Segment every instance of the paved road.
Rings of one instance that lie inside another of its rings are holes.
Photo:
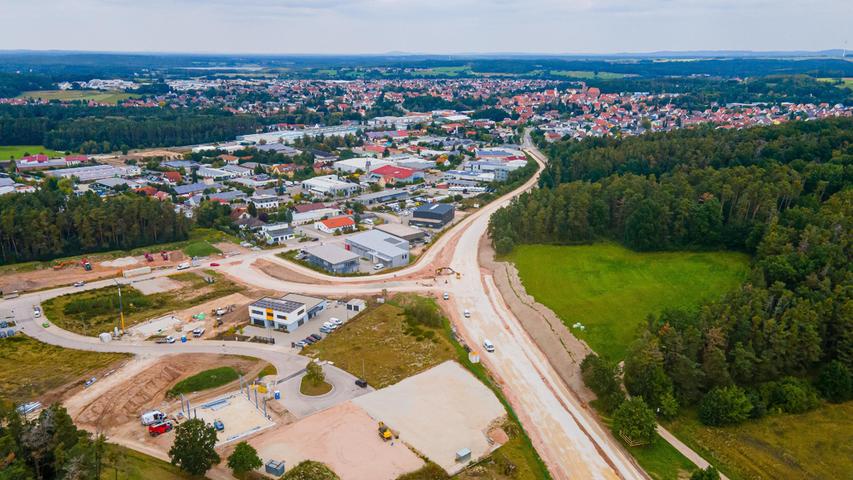
[[[221,271],[245,283],[268,289],[331,296],[352,296],[376,293],[382,290],[440,294],[447,290],[451,296],[450,314],[461,335],[472,345],[480,345],[485,338],[492,340],[498,349],[492,354],[483,354],[483,361],[498,380],[551,473],[557,479],[646,478],[644,473],[612,439],[566,387],[550,364],[505,304],[490,275],[480,269],[477,252],[479,241],[485,235],[491,214],[508,203],[514,196],[535,186],[538,174],[513,192],[498,199],[466,218],[441,237],[414,264],[395,272],[367,277],[331,277],[276,258],[274,254],[285,249],[242,254],[222,261]],[[275,365],[281,377],[304,367],[306,359],[285,351],[284,347],[231,342],[195,341],[187,344],[165,345],[119,342],[103,344],[96,339],[72,334],[52,326],[46,329],[31,318],[33,305],[47,298],[76,290],[71,286],[27,295],[0,304],[0,310],[13,308],[25,332],[41,341],[69,348],[154,355],[181,353],[219,353],[247,355],[263,359]],[[316,279],[316,284],[276,279],[260,271],[252,265],[259,257],[280,263],[305,277]],[[446,285],[431,278],[433,269],[448,264],[462,275],[461,281],[451,277]],[[546,158],[530,143],[528,136],[525,140],[525,150],[543,167]],[[86,288],[95,288],[111,284],[113,279],[90,283]],[[463,319],[460,312],[466,308],[473,312],[471,319]],[[152,274],[146,278],[171,274],[172,269]]]

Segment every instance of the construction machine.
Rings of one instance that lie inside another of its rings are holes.
[[[85,271],[90,271],[92,270],[92,266],[90,262],[87,258],[82,258],[81,263]]]
[[[382,422],[380,420],[378,429],[378,433],[381,439],[386,442],[395,438],[399,438],[397,434]]]

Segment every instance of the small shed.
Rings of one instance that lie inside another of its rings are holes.
[[[471,450],[468,448],[462,448],[456,452],[456,461],[462,463],[467,462],[471,460]]]
[[[358,298],[349,300],[346,304],[346,309],[355,312],[360,312],[367,308],[367,303],[362,299],[356,299]]]
[[[285,462],[281,461],[269,460],[265,465],[265,469],[266,473],[271,474],[277,476],[282,476],[285,472]]]

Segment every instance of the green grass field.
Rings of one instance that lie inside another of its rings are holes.
[[[387,303],[369,309],[348,322],[332,335],[328,336],[322,341],[303,349],[302,354],[325,360],[333,361],[335,365],[359,377],[363,376],[373,388],[383,388],[455,357],[454,351],[448,340],[434,332],[431,338],[417,337],[406,333],[402,307]]]
[[[556,312],[573,333],[588,342],[591,348],[601,355],[614,359],[622,359],[628,346],[648,315],[670,307],[692,308],[707,300],[716,299],[742,282],[747,272],[748,257],[744,254],[725,252],[672,252],[638,253],[614,244],[598,244],[582,246],[559,246],[525,245],[517,247],[509,258],[517,267],[527,292]],[[570,327],[578,321],[586,327],[585,331]]]
[[[839,85],[841,88],[845,88],[853,90],[853,77],[837,78],[830,78],[818,78],[817,80],[824,82],[829,82],[833,83],[841,79],[841,84]]]
[[[713,463],[732,479],[834,479],[849,478],[853,468],[853,401],[840,404],[826,404],[813,411],[802,414],[775,414],[734,427],[710,427],[702,425],[696,417],[695,412],[685,412],[676,420],[666,424],[667,428],[680,439]]]
[[[0,160],[5,161],[5,160],[18,159],[28,155],[43,154],[53,157],[59,157],[64,156],[64,152],[60,152],[49,149],[41,145],[14,145],[12,146],[0,146]]]
[[[0,398],[11,399],[20,402],[35,400],[48,391],[76,380],[82,381],[89,377],[91,372],[105,368],[112,364],[130,357],[131,355],[116,353],[99,353],[68,349],[42,343],[32,338],[20,334],[13,337],[0,340],[0,363],[3,367],[0,371]]]
[[[94,101],[100,103],[115,104],[121,101],[131,98],[137,98],[140,96],[136,94],[114,91],[86,90],[40,90],[38,91],[27,91],[19,95],[19,98],[27,98],[40,99],[49,101],[53,100],[68,101]]]
[[[168,462],[122,446],[108,443],[103,467],[100,478],[102,480],[111,480],[115,479],[126,480],[194,480],[202,479],[208,477],[196,477],[188,474]]]
[[[219,249],[210,244],[207,240],[201,240],[199,241],[195,241],[188,244],[182,248],[183,253],[191,257],[206,257],[215,254],[222,253]]]
[[[238,379],[240,374],[234,367],[226,366],[203,371],[195,375],[189,377],[175,384],[167,393],[167,397],[172,398],[176,397],[181,394],[197,392],[218,387],[234,381]]]

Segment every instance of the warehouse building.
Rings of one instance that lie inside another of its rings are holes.
[[[338,246],[332,245],[322,245],[311,247],[304,250],[306,261],[327,271],[338,274],[345,274],[358,272],[359,268],[359,255]]]
[[[320,176],[304,180],[301,184],[302,189],[315,194],[336,196],[343,195],[351,195],[360,191],[360,186],[356,184],[342,181],[337,175],[327,175],[325,176]]]
[[[409,264],[409,251],[410,247],[409,242],[405,240],[378,230],[370,230],[352,236],[346,239],[346,249],[376,264],[380,263],[386,267],[397,267]]]
[[[413,210],[409,224],[412,225],[430,228],[440,228],[446,225],[452,221],[455,215],[455,209],[452,204],[438,203],[431,203],[422,205]]]
[[[357,196],[353,200],[367,206],[372,205],[381,204],[394,201],[404,200],[409,197],[409,193],[404,189],[388,189],[364,194]]]
[[[373,228],[375,229],[405,240],[411,243],[414,243],[423,241],[427,235],[427,233],[419,229],[398,223],[384,223]]]

